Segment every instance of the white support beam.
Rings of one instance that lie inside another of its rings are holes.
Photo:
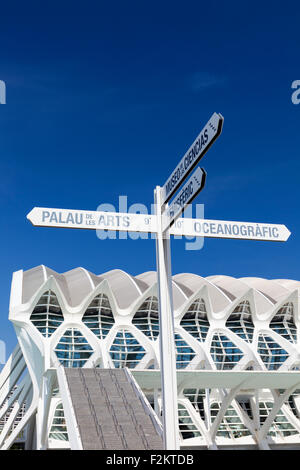
[[[9,367],[5,372],[2,383],[2,386],[0,390],[0,406],[2,406],[6,399],[9,394],[13,389],[26,367],[25,361],[22,355],[18,353],[12,360]]]
[[[66,377],[63,366],[59,365],[56,370],[59,388],[60,393],[64,410],[64,413],[66,421],[69,440],[70,445],[72,450],[83,450],[83,448],[79,430],[74,409],[73,406]]]
[[[236,395],[241,389],[246,381],[246,377],[245,379],[238,384],[238,385],[233,388],[225,395],[223,400],[219,411],[210,429],[210,432],[212,441],[214,441],[220,424],[222,421],[229,406]]]
[[[23,357],[21,349],[19,345],[20,344],[17,344],[14,350],[8,359],[2,370],[0,374],[0,391],[5,383],[11,375],[12,371]]]
[[[258,433],[258,437],[260,441],[266,438],[267,434],[268,431],[271,426],[279,411],[287,399],[300,384],[300,379],[299,382],[295,384],[293,384],[290,388],[286,389],[284,393],[280,394],[277,399],[274,400],[273,407],[265,421],[261,427]]]
[[[52,369],[48,369],[43,376],[43,380],[41,386],[39,401],[37,412],[37,418],[36,422],[37,430],[37,450],[47,450],[48,435],[48,431],[49,413],[54,383],[56,382],[56,371]]]
[[[177,379],[178,389],[187,388],[222,388],[229,389],[234,388],[244,381],[243,391],[254,390],[259,390],[265,388],[273,390],[281,388],[286,389],[294,386],[298,387],[300,374],[298,371],[229,371],[204,370],[177,370]],[[140,386],[145,390],[159,389],[161,386],[160,370],[131,370],[132,374]]]
[[[12,426],[16,417],[28,395],[32,386],[28,376],[28,379],[15,403],[7,421],[4,426],[0,435],[0,449],[4,450],[9,448],[26,424],[25,415],[10,434],[11,426]]]
[[[2,419],[9,409],[11,407],[22,391],[25,385],[28,380],[28,376],[26,376],[17,387],[13,392],[9,398],[4,403],[0,409],[0,420]]]

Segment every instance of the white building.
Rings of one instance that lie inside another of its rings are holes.
[[[268,280],[257,278],[236,279],[228,276],[212,276],[204,278],[194,274],[173,275],[173,292],[178,393],[179,430],[182,448],[248,449],[300,448],[300,401],[299,296],[300,282],[291,280]],[[159,329],[156,272],[147,272],[135,277],[117,269],[97,276],[79,267],[61,275],[43,265],[29,270],[14,273],[12,282],[9,318],[13,323],[17,337],[17,346],[0,374],[0,449],[9,449],[15,442],[25,442],[25,448],[80,448],[80,439],[68,390],[64,388],[64,368],[128,368],[133,378],[148,399],[160,420]]]

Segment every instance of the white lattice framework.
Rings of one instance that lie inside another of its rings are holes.
[[[173,287],[176,359],[178,374],[178,405],[181,446],[189,448],[257,448],[266,449],[275,447],[300,448],[300,411],[299,282],[288,280],[269,280],[254,278],[235,279],[227,276],[213,276],[205,278],[192,274],[180,274],[173,277]],[[80,267],[61,275],[43,265],[30,270],[13,273],[9,316],[17,333],[18,345],[0,374],[0,449],[8,449],[16,442],[24,440],[27,448],[74,448],[79,441],[67,393],[64,389],[63,367],[99,367],[103,368],[126,367],[132,371],[159,416],[161,411],[159,382],[149,380],[159,367],[159,335],[156,272],[150,272],[134,277],[117,269],[97,276]],[[197,379],[199,371],[217,372],[213,384]],[[226,377],[234,377],[243,372],[242,379],[231,386]],[[251,385],[251,377],[260,372],[258,385]],[[289,381],[283,381],[281,371],[288,375]],[[270,372],[273,378],[272,388],[268,387]]]

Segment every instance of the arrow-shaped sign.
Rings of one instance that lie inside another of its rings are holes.
[[[106,230],[128,231],[141,232],[156,232],[156,217],[146,214],[124,213],[80,210],[66,209],[60,209],[36,207],[31,210],[27,217],[34,226],[54,227],[83,229]]]
[[[206,171],[202,168],[198,167],[192,174],[188,180],[180,190],[169,207],[167,207],[165,211],[162,215],[162,223],[163,231],[170,227],[181,214],[184,210],[186,206],[192,202],[192,201],[203,188],[205,184],[206,176]]]
[[[214,113],[208,122],[178,164],[162,188],[162,204],[164,204],[170,200],[184,180],[197,164],[221,133],[224,119],[222,115],[217,113]]]
[[[203,219],[181,218],[176,221],[170,230],[170,234],[175,235],[179,235],[195,237],[194,236],[216,238],[237,239],[250,240],[273,241],[279,241],[283,242],[287,240],[291,233],[285,225],[279,224],[256,223],[248,222],[224,221]]]

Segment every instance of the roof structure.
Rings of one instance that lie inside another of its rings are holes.
[[[81,267],[60,274],[42,265],[22,272],[22,303],[29,302],[39,288],[51,277],[55,279],[60,288],[61,292],[69,306],[74,307],[80,304],[105,280],[108,284],[120,309],[125,309],[131,306],[147,289],[157,284],[156,271],[150,271],[134,276],[119,269],[115,269],[101,274],[94,274]],[[174,308],[178,309],[197,291],[206,286],[213,300],[214,312],[224,309],[228,303],[242,296],[251,288],[255,291],[257,300],[261,303],[261,309],[266,308],[270,303],[274,305],[292,292],[297,291],[300,296],[300,281],[285,279],[268,280],[261,278],[251,277],[235,278],[230,276],[218,275],[204,277],[189,273],[181,273],[173,276],[173,286]]]

